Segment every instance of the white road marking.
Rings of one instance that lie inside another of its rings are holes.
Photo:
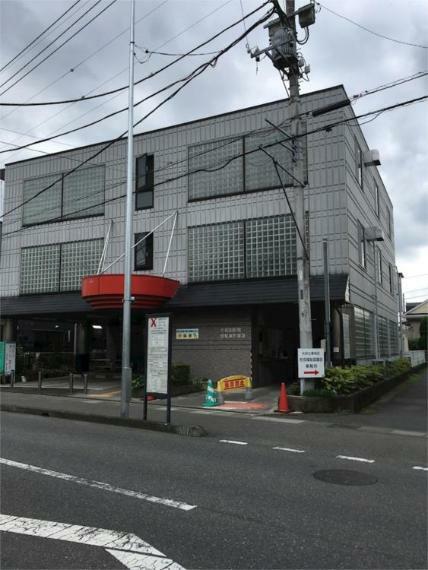
[[[297,425],[305,422],[305,420],[291,419],[279,417],[271,417],[257,416],[253,416],[252,418],[253,420],[266,421],[284,423],[293,424]]]
[[[418,431],[402,430],[392,430],[391,434],[392,433],[398,435],[402,435],[418,437],[423,437],[427,435],[425,434],[427,433]]]
[[[376,461],[374,460],[358,457],[346,456],[342,455],[339,455],[335,458],[353,461],[369,463],[373,463]]]
[[[277,446],[272,448],[274,450],[285,451],[297,453],[305,453],[305,451],[303,450],[296,449],[292,448],[282,447]]]
[[[170,570],[183,570],[181,566],[170,559],[166,558],[164,554],[134,534],[114,531],[107,529],[68,524],[64,523],[0,514],[0,531],[33,536],[48,539],[59,540],[103,548],[128,568],[134,570],[160,570],[168,568]]]
[[[193,505],[171,499],[163,498],[135,491],[113,486],[107,483],[97,481],[55,471],[28,464],[21,463],[3,458],[0,458],[0,463],[9,466],[29,471],[48,476],[67,481],[123,495],[174,508],[185,511],[189,511],[197,507]]]
[[[238,445],[248,445],[248,443],[247,442],[232,440],[231,440],[222,439],[218,441],[221,443],[226,443]]]
[[[428,467],[417,466],[413,466],[412,469],[417,470],[428,471]]]

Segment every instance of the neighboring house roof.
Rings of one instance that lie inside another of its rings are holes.
[[[414,303],[410,304],[410,303],[406,305],[407,311],[405,314],[406,318],[412,318],[416,319],[428,316],[428,298],[426,300],[420,303]]]

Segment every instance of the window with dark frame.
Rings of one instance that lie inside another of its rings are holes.
[[[354,138],[355,152],[355,175],[357,179],[359,185],[363,190],[363,154],[360,146],[358,142],[356,137]]]
[[[153,232],[149,236],[148,232],[144,232],[135,234],[134,244],[137,244],[134,249],[135,252],[134,257],[134,264],[135,270],[149,270],[153,269]],[[149,237],[140,242],[145,236]]]
[[[136,161],[135,185],[136,201],[136,210],[151,208],[153,207],[154,179],[154,155],[146,154],[137,158]]]
[[[392,223],[391,212],[389,208],[387,208],[387,227],[388,235],[391,239],[392,231]]]
[[[393,270],[392,265],[393,264],[389,263],[389,290],[392,295],[394,292],[393,274]]]
[[[365,230],[361,222],[358,222],[358,241],[359,259],[359,263],[365,270],[366,266],[366,249]]]
[[[379,284],[382,284],[383,282],[383,268],[382,255],[380,251],[378,249],[377,252],[377,280]]]
[[[374,179],[375,195],[375,210],[377,217],[380,217],[380,202],[379,187],[376,181]]]

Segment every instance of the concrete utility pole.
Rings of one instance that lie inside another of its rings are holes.
[[[131,393],[132,371],[130,364],[131,309],[132,305],[131,286],[132,268],[131,264],[132,238],[133,196],[133,166],[134,162],[133,149],[133,116],[134,94],[134,50],[135,18],[135,0],[131,0],[130,27],[129,58],[128,115],[127,168],[127,177],[126,200],[124,252],[125,257],[124,264],[124,286],[123,309],[122,346],[121,396],[121,402],[120,413],[122,417],[129,417],[129,405]]]
[[[305,208],[304,199],[305,175],[304,171],[303,138],[304,131],[300,104],[299,81],[303,74],[309,72],[309,68],[301,55],[297,51],[297,45],[296,14],[299,18],[300,27],[304,28],[309,37],[308,27],[315,22],[315,7],[313,2],[295,11],[295,0],[286,0],[286,15],[282,10],[277,0],[272,0],[279,19],[269,22],[265,27],[269,27],[270,47],[262,50],[256,49],[251,55],[258,60],[261,54],[265,53],[272,61],[275,67],[287,75],[289,82],[290,92],[289,105],[290,132],[293,150],[292,175],[294,181],[294,194],[295,198],[294,213],[297,228],[302,240],[296,238],[299,324],[299,341],[300,348],[309,348],[313,347],[310,295],[310,261],[308,256],[309,248],[305,228]],[[313,387],[313,381],[301,379],[300,384],[301,393]]]
[[[299,322],[300,348],[312,348],[313,342],[312,333],[310,294],[310,260],[306,257],[303,245],[300,240],[296,240]],[[304,181],[304,165],[302,147],[303,149],[302,139],[298,138],[303,132],[301,116],[299,83],[300,73],[297,56],[296,42],[294,40],[293,47],[295,62],[289,69],[289,84],[290,88],[289,109],[289,114],[291,121],[290,129],[293,142],[294,155],[293,164],[293,174],[296,179]],[[309,250],[305,228],[304,186],[295,186],[295,212],[296,222],[305,243],[307,252]],[[286,12],[290,27],[296,37],[295,4],[295,0],[286,0]],[[301,379],[301,393],[310,388],[311,381]]]

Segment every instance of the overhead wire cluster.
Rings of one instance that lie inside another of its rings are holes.
[[[0,84],[0,89],[12,81],[12,83],[0,92],[0,96],[3,95],[19,83],[41,65],[60,50],[65,45],[78,35],[82,31],[111,7],[118,0],[112,0],[98,12],[89,20],[86,22],[71,35],[64,40],[61,44],[57,46],[40,60],[35,63],[32,67],[23,74],[19,76],[22,70],[23,71],[60,38],[64,35],[75,25],[94,9],[102,0],[97,0],[94,4],[73,22],[70,27],[67,28],[57,36],[46,46],[42,48],[39,52],[23,65],[5,81]]]
[[[196,68],[187,76],[160,90],[163,91],[178,83],[182,83],[180,86],[134,124],[134,128],[146,119],[167,102],[178,94],[184,87],[200,75],[216,61],[241,41],[247,35],[272,16],[274,10],[270,9],[265,15],[249,26],[247,31],[242,34],[230,43],[224,48],[220,50],[218,54],[206,62],[200,65]],[[4,213],[4,217],[19,209],[51,188],[65,177],[70,175],[77,170],[98,156],[114,144],[124,138],[126,131],[104,145],[92,155],[74,168],[66,173],[46,187],[41,190],[31,197]],[[228,30],[240,23],[241,19],[222,30],[203,43],[190,50],[192,52],[213,40]],[[266,2],[245,16],[249,17],[265,6],[269,2]],[[141,100],[137,105],[142,102]]]

